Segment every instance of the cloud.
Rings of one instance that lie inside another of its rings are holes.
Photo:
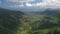
[[[40,7],[40,8],[46,5],[46,3],[37,3],[33,4],[29,3],[26,3],[26,6],[31,7]]]
[[[25,2],[36,1],[34,0],[8,0],[6,1],[13,2]]]
[[[49,8],[60,8],[60,0],[43,0],[41,4],[41,5],[46,4],[43,6],[45,6]]]
[[[42,8],[46,7],[44,8],[60,8],[60,0],[42,0],[42,2],[34,4],[26,3],[26,6],[30,6],[30,7],[34,6]]]
[[[32,4],[28,3],[26,3],[26,6],[34,6]]]
[[[13,5],[9,6],[9,8],[19,8],[25,6],[23,5]]]
[[[26,3],[21,5],[22,4],[18,5],[15,5],[10,7],[14,7],[18,8],[26,6],[27,7],[33,7],[44,8],[60,8],[60,0],[42,0],[42,2],[32,4],[32,3],[29,2],[35,1],[37,0],[8,0],[6,1],[13,2],[21,2],[19,3],[23,2],[27,2]]]

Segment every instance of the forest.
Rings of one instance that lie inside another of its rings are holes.
[[[60,10],[48,10],[48,9],[44,11],[38,12],[34,12],[36,13],[32,12],[35,14],[29,14],[28,12],[28,14],[21,11],[16,11],[4,9],[0,8],[0,34],[60,34]]]

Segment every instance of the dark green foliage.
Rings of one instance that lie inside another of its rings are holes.
[[[36,24],[38,23],[40,23],[40,25],[38,24],[40,26],[34,25],[32,29],[33,31],[36,31],[34,34],[37,34],[38,33],[39,34],[39,30],[40,30],[40,32],[43,32],[43,33],[40,33],[40,34],[60,34],[60,30],[58,31],[58,29],[60,29],[60,11],[53,11],[53,10],[52,11],[46,11],[45,13],[43,12],[43,15],[45,15],[44,19],[42,19],[42,21],[36,22]],[[46,29],[48,29],[48,33]],[[54,28],[57,28],[57,29],[54,29]],[[42,23],[42,24],[41,23]],[[37,28],[38,27],[38,28]],[[37,30],[38,30],[38,31]],[[45,33],[44,33],[45,32]],[[47,33],[46,33],[47,32]]]
[[[5,9],[2,9],[1,7],[0,12],[0,29],[1,27],[0,31],[1,29],[0,34],[12,34],[16,33],[17,30],[20,23],[20,18],[22,18],[23,13],[19,11],[13,11]]]

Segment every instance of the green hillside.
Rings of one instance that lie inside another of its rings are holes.
[[[25,14],[19,11],[13,11],[5,9],[2,9],[1,7],[0,12],[0,34],[15,34],[19,26],[20,22],[20,20],[18,19],[22,18],[22,15]]]

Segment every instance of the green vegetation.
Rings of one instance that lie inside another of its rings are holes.
[[[31,14],[25,14],[21,12],[17,11],[13,11],[0,9],[0,34],[60,34],[60,12],[59,11],[55,12],[57,11],[52,11],[48,10],[50,11],[46,10],[45,12],[41,12],[41,14],[37,14],[39,13],[38,11],[36,15],[36,13],[34,14],[29,15]],[[9,12],[8,13],[8,11],[9,11]]]

